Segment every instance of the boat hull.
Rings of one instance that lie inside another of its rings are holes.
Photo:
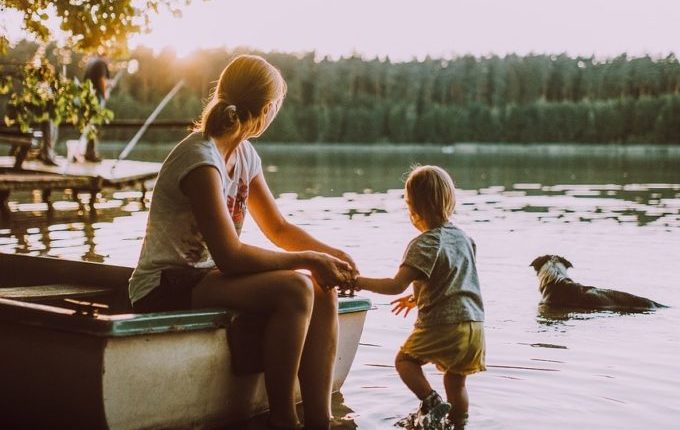
[[[209,428],[246,420],[268,410],[263,373],[236,376],[232,370],[232,359],[227,340],[227,327],[234,313],[218,309],[147,314],[85,315],[63,307],[0,298],[0,336],[2,347],[0,355],[0,410],[3,422],[14,428],[78,428],[99,429]],[[332,388],[339,390],[348,374],[356,352],[370,302],[366,299],[339,299],[339,340]]]

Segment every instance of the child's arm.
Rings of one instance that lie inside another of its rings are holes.
[[[416,269],[407,265],[403,265],[393,278],[371,278],[360,276],[356,279],[355,286],[356,290],[366,290],[388,295],[395,295],[400,294],[405,291],[410,284],[414,281],[424,277],[423,273]]]

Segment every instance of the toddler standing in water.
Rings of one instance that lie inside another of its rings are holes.
[[[394,424],[399,427],[433,429],[464,429],[468,414],[468,396],[465,384],[467,375],[485,370],[484,312],[475,260],[475,244],[464,232],[449,221],[455,205],[453,181],[446,171],[436,166],[420,166],[410,172],[405,185],[405,198],[411,222],[422,233],[410,242],[396,275],[392,278],[377,278],[357,277],[354,288],[392,295],[400,294],[413,282],[413,294],[393,301],[395,314],[405,311],[404,317],[414,306],[418,307],[418,317],[413,331],[401,348],[395,359],[395,365],[401,379],[421,401],[418,410]],[[447,398],[447,403],[432,388],[421,369],[425,363],[432,363],[445,374],[443,380]]]

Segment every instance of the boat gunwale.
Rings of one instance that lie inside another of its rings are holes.
[[[122,337],[136,335],[213,329],[226,327],[237,313],[233,310],[215,308],[155,313],[130,313],[129,302],[119,309],[116,305],[112,314],[97,313],[87,308],[75,310],[71,308],[45,304],[35,300],[27,301],[5,298],[0,298],[0,321],[33,325],[53,329],[105,337]],[[61,259],[53,257],[0,253],[0,287],[21,287],[29,289],[33,286],[55,283],[76,284],[86,283],[111,289],[111,293],[118,299],[127,301],[127,284],[132,271],[131,267],[100,263]],[[371,307],[370,299],[362,297],[338,297],[338,314],[368,311]],[[50,299],[49,295],[40,296],[40,301],[46,301]]]
[[[103,337],[121,337],[150,334],[217,329],[226,327],[237,313],[233,310],[212,308],[169,312],[134,314],[83,314],[76,310],[55,306],[9,299],[0,298],[0,321],[44,327],[50,329],[73,332]],[[342,297],[338,299],[338,315],[368,311],[371,307],[370,299],[361,297],[346,298]]]

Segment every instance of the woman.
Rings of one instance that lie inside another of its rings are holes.
[[[286,85],[278,70],[259,56],[243,55],[236,58],[223,70],[214,93],[193,133],[175,147],[165,160],[158,176],[139,262],[130,281],[130,297],[135,311],[146,312],[187,308],[222,307],[269,315],[264,337],[265,382],[270,406],[269,426],[273,428],[296,428],[298,424],[294,395],[295,380],[299,376],[306,428],[328,428],[330,419],[330,398],[337,339],[337,300],[333,287],[354,278],[355,265],[348,255],[317,240],[300,228],[288,222],[281,214],[263,176],[259,157],[248,139],[260,136],[276,116],[286,92]],[[247,208],[263,233],[284,251],[267,250],[241,242],[239,236]],[[296,269],[308,269],[312,276],[301,273]]]

